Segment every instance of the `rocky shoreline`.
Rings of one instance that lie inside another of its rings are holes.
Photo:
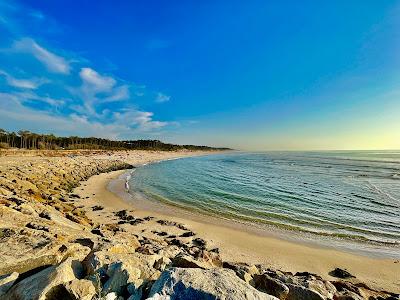
[[[10,157],[0,163],[0,299],[127,299],[131,300],[148,299],[384,299],[400,299],[398,294],[374,290],[362,283],[354,281],[351,274],[341,269],[332,270],[332,274],[339,279],[330,282],[317,275],[306,272],[292,273],[274,269],[267,265],[252,265],[222,260],[218,248],[210,247],[208,241],[201,238],[184,224],[151,216],[137,217],[134,210],[118,210],[111,213],[106,223],[99,224],[88,217],[82,205],[85,200],[71,190],[93,175],[118,170],[128,169],[133,167],[123,156],[69,155],[61,157]],[[150,231],[135,230],[139,224],[148,223]],[[102,211],[103,206],[92,206],[92,211]]]

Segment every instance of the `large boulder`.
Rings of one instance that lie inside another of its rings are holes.
[[[289,292],[286,298],[288,300],[322,300],[326,299],[319,293],[311,289],[309,289],[303,286],[292,284],[287,284],[288,289],[289,287]]]
[[[153,267],[158,270],[162,271],[167,268],[167,265],[168,267],[170,263],[171,265],[171,260],[167,257],[162,257],[155,262]]]
[[[194,300],[199,299],[224,299],[228,300],[251,299],[273,299],[275,300],[279,298],[260,292],[248,284],[237,277],[234,271],[225,269],[218,269],[206,270],[195,268],[186,269],[180,268],[171,268],[163,272],[158,280],[153,285],[149,294],[150,299],[168,299],[172,300],[177,299],[183,300],[188,299]]]
[[[0,276],[0,296],[4,295],[12,286],[19,276],[19,273],[15,272],[13,272],[13,273]]]
[[[106,274],[110,278],[106,282],[103,287],[103,291],[105,291],[108,293],[114,292],[119,295],[121,295],[125,287],[130,283],[131,283],[138,287],[143,282],[140,278],[141,274],[141,270],[133,266],[126,263],[120,262],[114,262],[108,266]]]
[[[0,257],[4,258],[0,266],[0,274],[6,274],[15,271],[21,273],[21,274],[35,269],[51,265],[56,265],[70,257],[81,262],[90,252],[90,248],[81,245],[77,243],[68,243],[64,244],[54,240],[49,243],[47,242],[52,238],[33,235],[32,236],[19,234],[15,240],[8,241],[5,245],[0,246]],[[45,247],[41,246],[42,244],[47,246]]]
[[[282,300],[286,299],[289,293],[289,289],[287,286],[277,279],[273,278],[266,274],[260,274],[262,275],[254,274],[253,279],[251,283],[256,289],[266,293],[277,297],[278,298]]]
[[[292,277],[287,278],[286,282],[295,285],[301,286],[309,290],[316,292],[320,295],[325,299],[332,299],[337,290],[335,286],[331,283],[329,281],[323,280],[320,276],[306,272],[295,273],[295,276],[290,276]]]
[[[201,250],[195,254],[195,258],[211,266],[212,267],[222,267],[223,265],[223,263],[219,253],[205,250]]]
[[[75,279],[65,284],[64,285],[64,286],[66,290],[69,294],[72,299],[77,300],[91,300],[96,294],[96,290],[94,285],[91,281],[83,279],[79,280],[80,279]]]
[[[60,294],[65,294],[66,291],[64,285],[65,284],[77,278],[81,278],[83,275],[83,269],[81,263],[69,257],[66,261],[56,266],[49,267],[31,276],[24,279],[11,288],[4,296],[0,297],[1,300],[5,299],[12,300],[33,300],[31,299],[44,300],[59,299]]]
[[[243,280],[248,283],[254,286],[253,279],[252,275],[259,275],[259,270],[254,266],[248,266],[250,265],[244,263],[240,263],[224,262],[222,267],[235,271],[236,275]]]
[[[160,271],[154,268],[155,263],[160,259],[160,255],[145,255],[138,253],[125,254],[123,253],[112,253],[105,250],[100,250],[102,251],[92,252],[84,259],[82,263],[88,275],[93,275],[99,272],[102,273],[107,272],[108,267],[117,262],[121,262],[124,266],[128,266],[131,268],[136,268],[140,270],[141,274],[141,279],[151,280],[155,280],[160,275]]]

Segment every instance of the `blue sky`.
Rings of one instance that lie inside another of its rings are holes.
[[[170,142],[214,145],[254,150],[301,149],[400,149],[400,59],[400,2],[393,1],[112,1],[53,1],[0,1],[0,127],[9,130],[27,129],[38,132],[68,135],[96,136],[118,139],[155,138]]]

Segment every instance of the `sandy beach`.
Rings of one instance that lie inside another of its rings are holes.
[[[250,264],[266,264],[275,268],[291,272],[308,272],[315,273],[328,280],[335,280],[328,273],[337,267],[346,269],[357,277],[351,282],[363,282],[372,288],[400,292],[400,262],[395,259],[380,259],[329,249],[291,242],[274,237],[253,233],[240,228],[230,226],[219,220],[199,216],[192,218],[183,212],[184,217],[173,216],[170,209],[168,214],[162,213],[163,209],[150,203],[132,203],[130,195],[125,192],[125,171],[117,171],[111,173],[101,174],[92,177],[74,190],[83,198],[90,196],[90,200],[82,202],[86,209],[89,217],[99,223],[106,223],[108,218],[114,215],[111,213],[122,209],[133,210],[135,216],[144,217],[149,215],[161,219],[182,223],[201,237],[209,241],[213,247],[218,247],[224,261],[243,262]],[[127,230],[150,232],[160,230],[160,226],[155,222],[149,222],[144,224],[140,224],[133,228],[126,226]],[[123,158],[129,163],[140,164],[162,159],[158,156],[144,156],[140,158],[127,156]],[[95,205],[103,205],[105,210],[94,212],[90,209]],[[150,208],[144,211],[143,207]],[[171,158],[171,155],[163,159]]]

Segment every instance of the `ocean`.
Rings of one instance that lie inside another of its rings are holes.
[[[269,231],[278,232],[318,242],[322,241],[324,245],[370,253],[374,255],[400,258],[400,151],[335,151],[333,152],[280,152],[246,153],[240,152],[217,154],[164,161],[139,167],[132,174],[129,180],[130,193],[143,195],[152,201],[157,201],[188,211],[245,224]]]

